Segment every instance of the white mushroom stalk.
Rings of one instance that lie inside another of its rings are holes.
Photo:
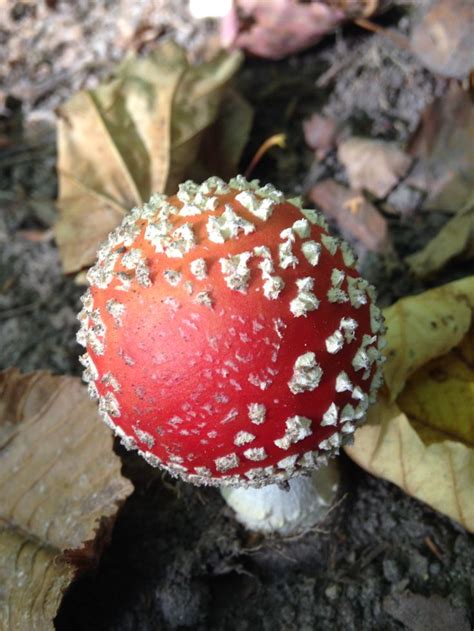
[[[237,520],[249,530],[266,534],[277,534],[283,536],[290,536],[306,532],[319,524],[326,518],[334,503],[338,490],[340,477],[338,464],[336,460],[331,460],[324,466],[308,475],[302,475],[291,479],[284,485],[270,484],[261,488],[237,488],[227,487],[222,489],[222,494],[228,504],[235,512]]]

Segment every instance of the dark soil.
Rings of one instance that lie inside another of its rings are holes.
[[[318,530],[292,540],[260,538],[244,531],[235,521],[216,489],[196,489],[184,483],[174,482],[152,473],[133,456],[128,456],[125,471],[136,484],[137,490],[123,507],[116,524],[111,544],[105,553],[97,572],[85,576],[73,586],[65,598],[57,620],[57,629],[63,631],[105,630],[110,631],[171,629],[301,631],[345,629],[404,629],[385,610],[389,597],[403,595],[408,591],[427,596],[436,594],[446,598],[445,605],[453,620],[465,620],[472,597],[472,577],[474,573],[474,552],[471,538],[460,528],[404,494],[394,486],[365,474],[344,457],[341,463],[344,471],[343,498],[327,521]],[[431,542],[439,552],[439,556],[430,549]]]
[[[119,512],[110,543],[97,567],[82,574],[66,594],[56,620],[57,631],[144,631],[160,629],[305,631],[425,629],[468,630],[474,622],[474,541],[461,527],[408,496],[393,485],[366,474],[342,456],[343,481],[340,501],[319,529],[293,539],[262,538],[241,529],[216,489],[194,488],[151,469],[134,454],[121,453],[125,472],[137,488]],[[345,183],[344,173],[333,153],[317,164],[304,143],[300,121],[316,110],[343,120],[350,131],[406,143],[426,105],[446,89],[445,81],[434,77],[386,39],[349,27],[314,49],[277,63],[247,60],[237,84],[256,109],[255,124],[243,168],[262,141],[277,132],[286,131],[289,147],[286,151],[276,149],[263,159],[253,176],[271,180],[285,191],[299,194],[326,176]],[[55,218],[52,201],[55,195],[54,144],[47,126],[32,144],[19,129],[17,151],[0,157],[0,369],[15,365],[26,371],[46,368],[58,373],[79,374],[77,356],[80,351],[74,341],[81,289],[62,274],[55,244],[46,232],[38,242],[38,231],[49,230]],[[364,274],[377,286],[383,305],[427,287],[409,275],[402,257],[422,247],[449,217],[443,213],[418,213],[422,197],[402,182],[393,195],[400,205],[412,205],[412,215],[387,215],[396,256],[370,255],[364,260]],[[451,266],[430,283],[440,284],[466,273],[466,267]],[[403,31],[411,18],[394,12],[385,19]],[[413,594],[420,595],[415,616],[410,605]]]

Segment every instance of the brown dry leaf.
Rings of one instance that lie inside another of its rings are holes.
[[[337,0],[330,2],[325,2],[298,0],[235,0],[232,10],[221,20],[221,40],[224,47],[232,45],[245,50],[257,56],[272,59],[279,59],[315,44],[325,35],[331,32],[341,21],[357,18],[362,16],[366,17],[384,11],[393,4],[392,0]]]
[[[474,205],[471,205],[451,218],[433,239],[420,251],[410,256],[405,259],[412,270],[418,277],[424,278],[439,270],[452,260],[456,258],[462,258],[466,260],[474,258]]]
[[[44,371],[23,375],[13,369],[0,374],[0,559],[0,628],[24,631],[53,629],[53,620],[64,591],[74,577],[75,568],[62,553],[75,551],[76,561],[97,555],[99,543],[96,539],[97,529],[112,525],[118,504],[132,491],[132,485],[120,475],[120,460],[113,454],[111,433],[97,420],[96,409],[78,378],[53,376]]]
[[[461,523],[468,530],[474,532],[474,278],[469,277],[413,297],[403,299],[385,311],[387,330],[387,362],[385,368],[387,390],[369,411],[366,424],[358,430],[354,447],[347,448],[348,455],[370,473],[394,482],[408,493]]]
[[[474,104],[468,92],[463,90],[457,84],[452,84],[450,90],[442,97],[434,101],[422,114],[421,122],[410,143],[410,154],[419,160],[407,179],[416,188],[420,188],[428,193],[424,204],[425,209],[446,211],[455,213],[467,206],[472,199],[474,188],[474,110]]]
[[[252,108],[242,96],[236,91],[229,89],[223,95],[218,116],[214,124],[209,127],[203,136],[197,157],[194,163],[189,166],[189,177],[197,181],[203,180],[211,174],[218,174],[226,180],[235,175],[236,169],[246,144],[250,132],[253,115]]]
[[[229,15],[224,18],[222,24],[222,39],[226,46],[230,44],[260,57],[275,59],[280,59],[299,50],[312,46],[344,19],[344,12],[339,9],[334,9],[323,2],[304,3],[297,0],[239,0]]]
[[[366,424],[358,429],[354,446],[344,448],[349,456],[360,466],[374,475],[381,477],[398,485],[408,494],[422,501],[459,522],[467,529],[474,532],[474,449],[464,444],[447,439],[426,444],[415,429],[407,416],[400,409],[396,403],[390,403],[387,398],[381,397],[378,403],[369,410]]]
[[[435,595],[427,597],[423,595],[409,592],[397,593],[396,592],[385,597],[383,604],[384,611],[403,624],[406,631],[472,631],[466,610],[453,606],[448,599]]]
[[[329,117],[315,113],[303,122],[303,129],[306,144],[315,151],[317,159],[322,159],[334,146],[336,142],[338,131],[338,126],[335,120]]]
[[[147,58],[132,57],[118,69],[116,78],[92,91],[79,92],[61,108],[58,129],[59,205],[62,215],[55,229],[65,272],[78,271],[93,262],[98,245],[121,220],[124,213],[134,206],[143,204],[153,192],[174,192],[180,182],[189,177],[198,158],[203,161],[202,141],[208,131],[214,134],[216,124],[229,136],[237,123],[240,132],[237,145],[231,149],[226,146],[220,162],[217,152],[222,150],[222,144],[203,157],[212,159],[212,166],[223,164],[223,171],[234,170],[251,125],[251,110],[244,101],[233,98],[227,94],[228,83],[243,59],[239,53],[221,53],[213,60],[197,66],[190,65],[182,49],[168,40]],[[199,167],[206,176],[211,174],[205,162]],[[224,99],[224,118],[217,123]],[[217,175],[230,176],[217,170]],[[229,107],[232,107],[233,116],[229,116]]]
[[[377,252],[390,252],[392,247],[385,218],[375,208],[360,192],[353,191],[340,185],[333,180],[328,179],[319,183],[310,190],[308,196],[323,212],[329,219],[335,221],[343,237],[354,245],[360,257],[367,250]]]
[[[338,154],[340,162],[345,166],[351,187],[356,190],[365,190],[373,194],[376,198],[381,199],[385,198],[407,172],[412,162],[412,158],[406,154],[394,143],[374,139],[357,137],[351,137],[339,143]]]
[[[472,0],[436,0],[413,31],[411,38],[411,46],[413,51],[420,59],[425,66],[433,72],[449,77],[460,78],[466,77],[474,67],[474,44],[473,40],[474,26],[474,9]]]

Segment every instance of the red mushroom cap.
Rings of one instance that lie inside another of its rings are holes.
[[[238,177],[227,184],[215,177],[199,185],[189,181],[181,185],[176,196],[155,195],[143,208],[133,209],[98,252],[97,262],[87,275],[91,288],[84,294],[78,339],[88,350],[82,357],[90,394],[99,399],[99,413],[127,447],[135,449],[150,463],[197,484],[256,486],[289,478],[303,470],[314,469],[351,440],[356,424],[363,420],[369,402],[381,382],[381,356],[377,345],[383,325],[380,311],[374,303],[374,289],[354,270],[354,258],[348,245],[329,235],[323,218],[316,211],[302,209],[300,199],[286,200],[280,190]]]

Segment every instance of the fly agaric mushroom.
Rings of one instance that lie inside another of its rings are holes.
[[[312,514],[322,504],[311,479],[299,477],[292,481],[290,494],[280,489],[282,483],[327,464],[343,445],[352,442],[354,430],[363,419],[381,381],[380,335],[384,326],[372,288],[354,269],[355,258],[347,244],[329,235],[323,217],[314,210],[303,209],[300,198],[288,199],[272,186],[238,176],[227,183],[213,176],[200,185],[187,180],[175,196],[154,195],[144,207],[133,209],[99,249],[96,264],[88,271],[89,288],[82,298],[78,341],[88,349],[81,359],[90,395],[99,400],[99,413],[128,449],[137,449],[147,462],[195,484],[230,487],[225,494],[244,522],[246,498],[250,498],[250,515],[246,522],[258,530],[279,529],[286,532],[318,518]],[[255,516],[268,513],[267,501],[277,512],[274,520]]]

